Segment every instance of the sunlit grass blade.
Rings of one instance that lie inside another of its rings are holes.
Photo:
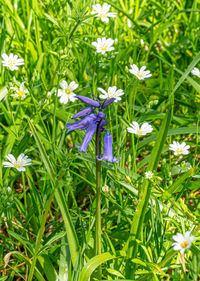
[[[115,258],[116,257],[107,252],[100,255],[94,257],[90,260],[87,263],[83,268],[80,274],[80,276],[79,281],[88,281],[95,269],[99,266],[107,261]]]

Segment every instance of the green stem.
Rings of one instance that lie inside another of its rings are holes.
[[[25,211],[25,215],[27,211],[27,203],[26,192],[25,179],[24,172],[22,172],[22,178],[23,192],[24,203]]]
[[[95,255],[100,255],[101,253],[101,160],[100,162],[97,158],[96,161],[96,219],[95,238]],[[101,131],[99,125],[98,125],[96,133],[96,154],[99,158],[101,154]],[[102,271],[101,266],[99,266],[98,271],[99,278],[101,279]]]

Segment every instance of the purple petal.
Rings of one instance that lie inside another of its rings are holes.
[[[96,157],[97,160],[102,161],[104,158],[102,153],[99,159],[98,154]]]
[[[116,157],[113,158],[113,154],[112,141],[112,136],[111,134],[107,134],[105,135],[104,136],[104,152],[103,159],[106,161],[114,163],[118,163],[120,161],[120,157],[118,161]]]
[[[69,132],[77,129],[81,129],[83,130],[87,129],[89,125],[91,122],[95,122],[97,120],[97,116],[95,114],[91,114],[87,116],[83,119],[79,121],[72,123],[67,123],[66,125],[69,130],[66,132],[69,133]]]
[[[93,136],[96,131],[97,127],[97,123],[93,122],[91,123],[89,124],[91,125],[89,125],[84,137],[83,141],[79,149],[79,152],[84,152],[86,155],[87,153],[86,151],[87,147],[92,139]]]
[[[84,96],[82,96],[76,95],[78,96],[74,96],[83,102],[92,106],[99,108],[101,104],[100,103],[89,98]]]
[[[83,117],[91,113],[93,109],[93,107],[88,107],[84,109],[83,109],[72,117],[72,119],[77,119],[75,118]]]
[[[102,107],[102,109],[104,109],[110,105],[111,103],[115,101],[115,98],[110,98],[112,99],[107,99],[103,102]]]

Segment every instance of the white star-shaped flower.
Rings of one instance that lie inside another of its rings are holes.
[[[191,233],[192,232],[188,231],[185,233],[185,237],[183,234],[178,233],[172,237],[175,242],[172,245],[174,249],[174,250],[179,251],[180,251],[181,254],[184,254],[184,251],[189,248],[191,247],[192,243],[195,239],[195,237],[190,235]]]
[[[106,39],[104,36],[103,38],[99,38],[98,37],[97,42],[92,42],[92,45],[96,47],[96,49],[97,53],[101,53],[103,56],[106,52],[114,50],[114,47],[111,46],[114,44],[114,40],[110,39],[112,38]]]
[[[170,144],[169,149],[170,150],[174,151],[174,155],[178,155],[182,154],[186,155],[190,153],[189,152],[188,150],[190,147],[188,144],[187,146],[185,142],[184,142],[180,144],[179,142],[174,141],[172,142],[174,143]]]
[[[145,172],[145,178],[148,179],[152,179],[154,174],[150,171],[146,171],[148,172]]]
[[[108,91],[103,90],[105,89],[99,88],[97,89],[103,93],[103,96],[102,93],[99,97],[102,99],[106,99],[115,98],[115,102],[120,101],[121,99],[120,95],[121,96],[125,94],[124,93],[122,89],[118,89],[118,91],[116,86],[112,86],[114,87],[110,87],[109,86]]]
[[[28,89],[26,89],[24,85],[25,83],[26,82],[22,82],[20,86],[21,87],[10,87],[10,89],[11,89],[16,93],[12,96],[17,97],[19,97],[23,99],[25,98],[27,93],[28,93]]]
[[[102,187],[102,191],[106,193],[110,192],[109,191],[109,187],[106,185],[105,185]]]
[[[17,159],[11,154],[9,154],[5,157],[11,162],[8,162],[6,161],[1,164],[6,167],[11,167],[15,168],[19,171],[26,171],[25,166],[31,165],[31,161],[33,160],[30,159],[22,153],[22,154],[19,155]]]
[[[108,23],[109,21],[109,17],[116,17],[116,13],[113,13],[109,12],[111,6],[106,3],[104,3],[102,7],[100,4],[97,4],[92,6],[94,10],[90,13],[93,14],[97,14],[94,16],[99,17],[100,17],[101,21],[104,22]]]
[[[73,102],[76,100],[75,96],[77,95],[73,92],[78,86],[78,84],[74,81],[72,81],[68,86],[68,84],[64,79],[61,83],[60,81],[60,87],[63,89],[58,89],[58,97],[60,97],[60,103],[67,104],[69,100]]]
[[[146,66],[143,66],[139,69],[134,63],[132,66],[131,64],[131,69],[129,69],[129,72],[136,76],[139,80],[145,80],[143,79],[148,78],[152,76],[152,75],[149,70],[145,70],[146,68]]]
[[[18,70],[18,66],[24,65],[24,59],[19,59],[17,55],[15,55],[12,53],[9,55],[8,55],[4,53],[5,54],[2,54],[3,61],[2,59],[3,66],[8,67],[11,71]]]
[[[153,131],[153,127],[147,123],[143,123],[141,127],[142,128],[140,128],[138,123],[135,121],[134,121],[129,125],[132,126],[127,128],[128,132],[141,136],[142,135],[146,135],[147,133],[151,133]]]
[[[195,68],[192,69],[191,73],[196,76],[200,78],[200,70],[199,69],[195,67]]]

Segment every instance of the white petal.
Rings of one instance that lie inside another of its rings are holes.
[[[15,157],[11,154],[8,154],[6,157],[9,161],[14,162],[16,161]]]
[[[61,82],[60,81],[60,86],[63,90],[64,89],[68,87],[68,83],[64,80]]]

